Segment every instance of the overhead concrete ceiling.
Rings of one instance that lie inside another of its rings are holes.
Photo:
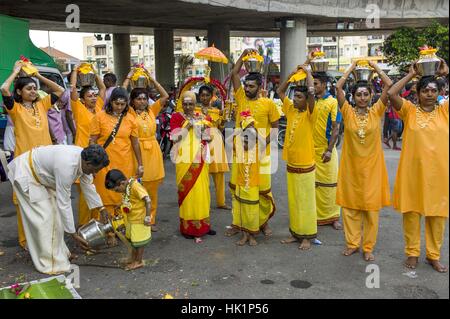
[[[152,34],[154,28],[168,28],[177,30],[181,34],[202,36],[210,24],[230,24],[231,30],[244,33],[248,31],[253,31],[259,36],[279,33],[275,20],[288,16],[295,18],[302,18],[307,20],[309,32],[313,35],[336,33],[337,17],[329,17],[328,12],[335,12],[329,8],[325,11],[317,10],[316,15],[308,14],[295,14],[291,12],[274,12],[269,10],[261,11],[255,6],[271,1],[261,0],[248,0],[249,9],[242,9],[242,0],[186,0],[182,1],[172,0],[77,0],[76,4],[80,7],[80,18],[81,24],[79,30],[66,28],[65,22],[67,15],[66,6],[75,1],[71,0],[60,1],[40,0],[1,0],[0,5],[0,13],[28,19],[32,29],[59,31],[72,31],[106,33]],[[357,30],[345,31],[351,34],[368,32],[377,33],[403,26],[423,27],[430,23],[431,19],[422,19],[418,18],[410,19],[381,19],[380,30],[366,28],[364,19],[341,17],[346,21],[357,22]],[[339,4],[343,0],[278,0],[273,3],[302,4],[310,4],[316,2]],[[353,10],[361,10],[368,1],[346,0],[346,4],[351,3],[362,6]],[[445,17],[437,19],[442,22],[448,23],[448,10]],[[233,7],[230,3],[236,3],[237,7]]]

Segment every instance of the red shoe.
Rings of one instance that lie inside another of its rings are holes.
[[[401,148],[399,147],[393,147],[393,150],[400,151],[401,151]]]

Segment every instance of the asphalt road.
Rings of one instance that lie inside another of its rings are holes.
[[[178,212],[174,164],[166,161],[166,178],[160,190],[160,202],[158,218],[160,231],[153,234],[153,239],[145,252],[146,267],[129,273],[117,267],[118,260],[127,254],[124,244],[112,249],[106,249],[95,255],[89,256],[81,254],[77,262],[80,266],[81,275],[79,293],[84,298],[161,298],[167,293],[176,298],[313,298],[323,299],[336,298],[444,298],[449,299],[449,275],[437,273],[425,262],[424,234],[422,234],[422,256],[416,273],[409,272],[401,265],[404,258],[401,216],[390,208],[381,211],[378,242],[375,250],[376,260],[373,264],[377,266],[380,274],[380,288],[367,288],[366,281],[370,273],[366,272],[368,265],[359,253],[348,258],[341,255],[344,245],[343,233],[328,227],[319,227],[319,239],[324,243],[307,252],[300,251],[297,244],[281,245],[280,240],[288,236],[288,220],[285,166],[281,163],[280,168],[273,176],[272,186],[277,208],[271,223],[274,234],[272,238],[265,240],[261,234],[258,238],[259,245],[255,247],[238,247],[233,243],[239,238],[229,238],[222,235],[231,221],[231,213],[224,211],[211,209],[211,219],[213,227],[218,232],[216,236],[207,236],[202,244],[197,244],[182,237],[178,230]],[[8,182],[0,185],[0,251],[5,252],[0,258],[0,287],[19,282],[28,281],[46,277],[35,270],[28,255],[17,246],[16,217],[10,198],[12,189]],[[393,187],[400,152],[386,150],[385,154],[391,188]],[[442,262],[448,265],[449,260],[448,223],[443,250]],[[77,194],[73,191],[73,207],[76,212]],[[215,207],[215,199],[212,195],[212,206]],[[227,193],[227,202],[231,204],[230,197]]]

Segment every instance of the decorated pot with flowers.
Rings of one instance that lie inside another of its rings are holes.
[[[328,70],[329,65],[329,61],[325,58],[325,54],[322,50],[316,49],[313,53],[313,58],[310,62],[311,67],[312,71],[316,73],[320,72],[320,73],[329,71]]]
[[[264,65],[264,59],[261,55],[254,51],[253,51],[243,58],[243,60],[244,66],[248,73],[261,73],[263,65]]]
[[[131,86],[133,89],[136,88],[147,88],[149,85],[150,81],[148,76],[143,66],[144,65],[136,65],[135,68],[133,75],[131,78]]]
[[[95,74],[93,66],[91,63],[86,63],[86,62],[79,65],[78,70],[78,74],[77,76],[79,85],[83,87],[88,86],[93,86],[95,82]]]
[[[417,70],[418,74],[424,77],[429,76],[435,76],[441,64],[441,60],[437,56],[438,49],[425,45],[425,46],[420,48],[420,57],[416,65]]]
[[[362,60],[357,62],[357,66],[353,72],[356,82],[364,81],[365,82],[369,82],[372,78],[374,72],[372,68],[370,66],[368,61],[366,60]]]

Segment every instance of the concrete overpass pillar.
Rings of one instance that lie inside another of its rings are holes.
[[[171,87],[173,87],[175,83],[175,74],[174,76],[175,68],[174,45],[174,33],[172,29],[155,29],[154,32],[155,54],[155,72],[157,81],[167,90],[170,91]]]
[[[281,77],[284,81],[290,73],[300,64],[305,62],[307,55],[307,22],[303,19],[287,19],[283,22],[283,26],[281,30],[280,42],[281,46]],[[293,20],[295,23],[291,24]]]
[[[114,71],[118,79],[118,83],[122,83],[122,82],[126,77],[130,69],[131,64],[130,55],[130,34],[113,34],[113,45],[114,67]]]
[[[216,48],[223,52],[229,59],[230,55],[230,26],[226,24],[209,24],[208,27],[208,35],[207,33],[208,41],[208,46],[212,46],[214,44]],[[211,70],[211,77],[218,80],[223,81],[228,73],[228,65],[223,64],[219,63],[210,63]]]

